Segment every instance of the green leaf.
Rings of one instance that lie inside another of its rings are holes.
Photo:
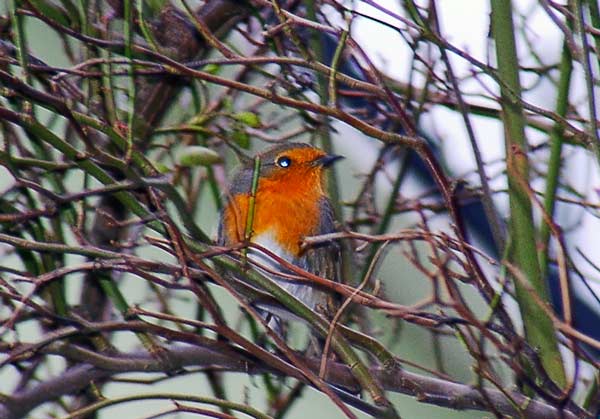
[[[204,126],[209,119],[209,116],[205,114],[198,114],[193,117],[189,120],[189,124],[192,125],[200,126],[200,127]]]
[[[233,118],[243,124],[253,128],[259,128],[262,124],[259,116],[255,112],[243,111],[245,112],[240,112],[233,115]]]
[[[222,109],[226,112],[232,112],[233,110],[233,101],[230,96],[226,96],[222,101]]]
[[[172,172],[172,169],[168,166],[165,164],[161,162],[154,162],[156,161],[152,162],[154,166],[160,173],[165,174]]]
[[[207,73],[215,75],[216,74],[220,71],[221,67],[220,65],[214,64],[207,64],[202,70]]]
[[[142,4],[149,9],[149,16],[154,16],[158,14],[164,8],[168,1],[164,0],[147,0]]]
[[[201,146],[189,146],[182,150],[179,156],[179,165],[185,167],[208,166],[221,162],[222,160],[221,156],[216,152],[209,148]]]
[[[57,5],[51,4],[50,2],[38,0],[30,0],[34,7],[44,14],[43,15],[59,23],[64,26],[70,27],[72,24],[71,20],[67,13],[64,9]]]
[[[239,146],[245,149],[249,149],[250,145],[250,136],[244,129],[237,127],[235,127],[233,133],[232,131],[231,137]]]
[[[38,8],[38,10],[44,13],[44,16],[47,16],[74,30],[79,30],[81,27],[81,22],[79,18],[79,12],[71,0],[60,0],[61,7],[57,4],[49,5],[47,1],[35,0],[31,2]],[[64,15],[60,18],[54,15],[55,13],[62,14]],[[46,9],[56,9],[54,12]],[[67,23],[64,22],[66,18]]]

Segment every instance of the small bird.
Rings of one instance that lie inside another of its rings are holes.
[[[260,154],[260,166],[254,204],[254,212],[250,241],[267,249],[286,261],[316,275],[335,281],[340,281],[340,249],[336,242],[331,242],[304,249],[300,246],[305,237],[335,232],[335,226],[333,208],[327,194],[326,169],[343,156],[330,155],[319,149],[303,143],[289,143],[276,146]],[[254,165],[250,163],[242,167],[233,178],[219,224],[218,243],[223,246],[230,246],[244,241],[251,196]],[[271,278],[311,309],[331,318],[335,312],[336,298],[326,291],[304,283],[294,282],[262,269],[263,274]],[[288,320],[295,317],[253,301],[255,306],[266,311],[265,316],[269,325],[281,335],[285,334],[280,316]],[[291,273],[273,259],[256,249],[250,249],[247,257],[275,272]]]

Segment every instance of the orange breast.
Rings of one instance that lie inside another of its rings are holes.
[[[253,235],[257,236],[269,231],[283,248],[295,256],[299,256],[301,252],[300,245],[303,238],[307,236],[317,234],[320,221],[320,210],[319,201],[323,193],[320,176],[307,172],[283,179],[260,179],[255,202],[255,213],[253,221]],[[243,240],[246,227],[247,216],[250,194],[244,194],[231,198],[223,214],[224,229],[230,244]]]

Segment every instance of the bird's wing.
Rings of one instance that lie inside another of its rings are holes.
[[[319,244],[306,249],[301,258],[299,265],[309,272],[321,277],[337,282],[341,282],[341,250],[339,244],[334,241]],[[335,219],[333,209],[330,201],[326,198],[321,198],[319,203],[321,211],[321,219],[315,235],[331,233],[335,231]],[[331,317],[339,305],[339,297],[337,293],[329,292],[321,292],[318,304],[326,310]]]

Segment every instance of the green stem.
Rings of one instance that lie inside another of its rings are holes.
[[[592,150],[596,153],[596,158],[600,163],[600,138],[597,127],[596,98],[594,89],[595,77],[589,53],[590,50],[588,42],[588,31],[586,27],[585,15],[585,11],[582,0],[576,0],[572,3],[576,6],[572,9],[576,18],[575,20],[577,32],[579,33],[581,41],[581,55],[580,59],[585,81],[587,94],[586,101],[589,114],[589,120],[587,124],[588,131],[592,140]]]
[[[560,126],[555,124],[550,136],[550,154],[546,178],[546,188],[544,196],[544,209],[549,218],[553,218],[561,167],[561,156],[564,139]],[[567,112],[571,78],[573,66],[572,65],[572,58],[566,41],[563,46],[563,50],[559,68],[560,72],[560,77],[558,87],[558,93],[555,112],[561,117],[565,117]],[[540,249],[539,253],[540,267],[544,279],[547,275],[549,261],[548,250],[550,235],[550,227],[547,222],[543,222],[541,226],[540,235]]]
[[[125,55],[129,63],[127,67],[128,73],[128,115],[127,122],[128,126],[127,133],[127,139],[126,162],[130,161],[133,149],[134,120],[135,112],[136,91],[135,76],[135,70],[133,60],[132,40],[133,34],[133,6],[132,1],[128,0],[123,2],[124,6],[124,28],[125,50]]]
[[[101,81],[102,87],[101,93],[102,95],[106,118],[111,126],[116,126],[118,119],[115,103],[115,100],[113,92],[116,90],[113,85],[113,79],[111,76],[113,69],[111,62],[111,52],[106,50],[101,50],[101,56],[106,62],[102,63],[100,66],[102,73]]]
[[[15,43],[17,47],[17,58],[21,67],[21,71],[23,78],[27,84],[31,85],[31,77],[28,70],[28,58],[25,32],[23,29],[23,16],[16,13],[17,6],[15,0],[9,0],[9,9],[11,22],[14,32]]]
[[[595,408],[598,402],[600,394],[600,372],[596,369],[592,382],[586,392],[584,401],[582,407],[586,409]]]
[[[590,17],[593,28],[597,29],[600,28],[600,11],[599,6],[597,0],[588,0],[587,2],[589,9]],[[595,43],[596,51],[600,48],[600,36],[597,32],[592,32],[590,31]],[[600,56],[596,55],[597,61],[600,66]]]
[[[255,215],[256,201],[256,193],[257,191],[260,173],[260,156],[257,155],[254,159],[254,164],[252,181],[250,194],[248,202],[248,208],[244,236],[244,241],[248,242],[251,240],[253,232],[253,223]],[[246,259],[247,255],[247,247],[242,250],[243,259],[245,264],[247,261]]]
[[[341,35],[340,40],[335,50],[331,65],[331,72],[329,76],[328,91],[328,100],[329,106],[336,106],[337,101],[336,96],[336,76],[338,72],[337,68],[339,64],[342,53],[344,49],[349,32],[349,28],[348,30],[343,30]]]
[[[257,155],[254,160],[253,176],[252,180],[251,189],[251,193],[249,199],[249,204],[246,222],[244,239],[248,241],[252,238],[253,222],[255,215],[256,198],[256,194],[258,186],[260,171],[260,157]]]
[[[137,15],[139,20],[139,25],[143,36],[146,41],[155,52],[160,52],[159,48],[152,34],[150,29],[147,24],[143,14],[144,2],[143,0],[136,0]]]
[[[130,396],[114,398],[106,398],[93,404],[84,407],[64,417],[63,419],[73,419],[77,417],[88,417],[88,415],[101,409],[123,403],[141,400],[165,400],[181,402],[182,401],[207,404],[229,409],[242,413],[257,419],[270,419],[271,417],[262,413],[258,410],[246,405],[224,400],[199,396],[192,396],[188,394],[162,393],[156,393],[154,394],[141,394]]]
[[[510,94],[521,97],[521,86],[519,78],[519,63],[517,58],[514,34],[515,30],[512,15],[512,2],[508,0],[491,0],[493,36],[495,40],[499,74],[504,83],[501,84],[502,107],[505,133],[510,209],[509,231],[510,237],[509,261],[520,271],[531,285],[542,301],[550,301],[545,279],[541,275],[536,246],[536,240],[530,196],[529,177],[528,146],[525,136],[523,110],[520,100],[509,100]],[[539,350],[541,361],[550,376],[559,386],[564,387],[566,382],[564,369],[552,321],[523,284],[519,280],[515,280],[516,298],[521,311],[527,342]]]

